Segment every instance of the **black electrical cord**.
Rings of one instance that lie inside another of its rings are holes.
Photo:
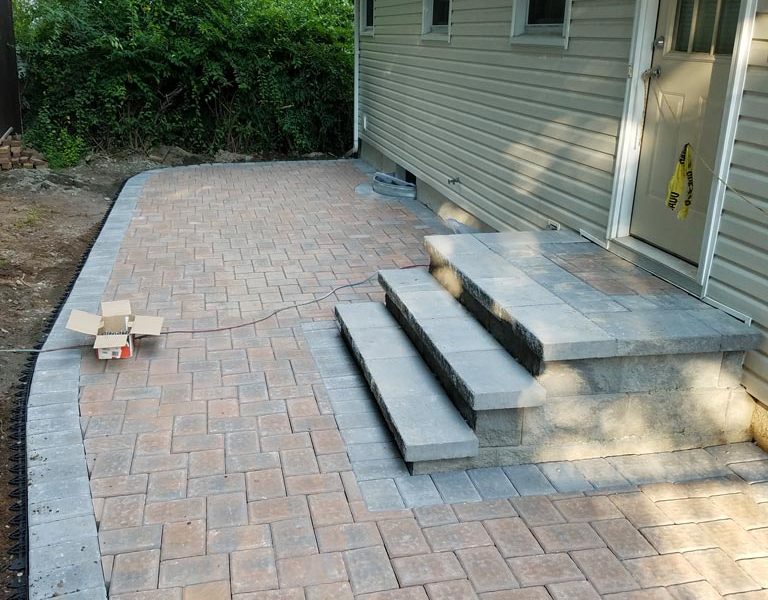
[[[14,487],[10,495],[17,500],[9,507],[16,515],[10,519],[8,537],[15,542],[9,550],[10,559],[6,567],[17,574],[9,585],[13,593],[8,600],[27,600],[29,580],[28,564],[29,537],[28,516],[26,427],[28,402],[37,359],[40,354],[70,349],[90,348],[90,345],[75,345],[43,349],[44,344],[63,308],[99,236],[90,241],[88,251],[80,261],[73,277],[50,316],[45,319],[40,340],[34,348],[14,348],[0,349],[0,353],[24,353],[29,355],[14,396],[16,401],[13,410],[10,437],[12,445],[10,472],[12,476],[9,481]],[[375,273],[364,279],[335,287],[320,297],[276,309],[263,317],[236,325],[198,330],[164,330],[160,335],[209,333],[236,329],[261,323],[282,312],[319,302],[331,296],[340,290],[364,285],[377,277]],[[110,215],[123,186],[112,199],[98,230],[102,229]],[[425,264],[415,264],[400,268],[409,269],[430,266]]]
[[[365,279],[342,285],[336,287],[320,297],[287,306],[281,307],[258,319],[234,325],[203,329],[179,330],[171,330],[163,331],[158,335],[187,334],[198,334],[234,330],[263,322],[282,312],[319,302],[344,289],[356,287],[367,283],[376,277],[376,272]],[[45,349],[39,348],[16,348],[0,349],[0,353],[30,353],[39,354],[71,349],[90,348],[90,345],[82,344]],[[415,264],[399,268],[404,270],[415,268],[427,268],[428,264]],[[137,335],[136,339],[155,336]]]

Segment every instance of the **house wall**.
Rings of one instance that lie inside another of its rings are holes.
[[[421,40],[422,0],[375,0],[375,35],[361,37],[361,138],[374,156],[400,164],[429,185],[431,194],[440,194],[497,230],[545,228],[548,218],[604,239],[606,233],[617,138],[623,106],[635,1],[573,0],[570,42],[568,50],[509,44],[513,0],[463,0],[454,2],[451,43]],[[761,350],[746,355],[744,383],[751,394],[768,405],[768,216],[729,191],[725,202],[707,296],[754,318],[754,324],[766,335]],[[760,1],[729,183],[765,211],[768,206],[768,0]],[[459,176],[462,183],[450,186],[447,179]]]
[[[442,195],[498,230],[542,228],[550,218],[565,226],[604,238],[608,219],[615,154],[626,81],[635,4],[633,0],[573,0],[569,49],[511,45],[510,40],[512,0],[463,0],[454,2],[450,43],[421,40],[422,0],[375,0],[375,36],[361,36],[361,135],[363,142],[402,165]],[[460,177],[460,184],[448,185],[448,178]]]
[[[743,382],[750,393],[768,406],[768,0],[759,0],[757,15],[736,138],[728,182],[730,186],[744,196],[746,200],[729,190],[726,194],[708,290],[708,296],[754,318],[753,325],[763,332],[763,344],[759,351],[748,353],[745,360]]]

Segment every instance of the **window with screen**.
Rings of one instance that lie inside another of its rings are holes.
[[[568,44],[570,24],[570,9],[572,0],[514,0],[513,8],[511,37],[510,41],[514,44],[531,45],[545,45],[549,46],[567,48]]]
[[[374,26],[374,0],[361,0],[361,5],[360,3],[361,11],[360,19],[361,27],[361,32],[368,33],[372,33]]]
[[[527,26],[531,26],[535,27],[542,26],[562,26],[565,15],[565,0],[528,0]]]
[[[432,23],[432,27],[447,27],[449,22],[450,8],[450,0],[433,0]]]
[[[436,38],[448,37],[451,18],[451,0],[424,0],[424,16],[422,34],[436,34]]]

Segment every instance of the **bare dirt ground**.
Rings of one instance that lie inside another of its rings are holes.
[[[0,348],[31,348],[39,341],[44,330],[44,319],[55,310],[85,253],[98,233],[102,220],[114,197],[128,177],[159,165],[142,158],[121,159],[94,158],[87,164],[69,169],[55,171],[22,169],[0,173]],[[16,486],[11,483],[11,447],[13,442],[8,436],[18,382],[28,355],[0,353],[0,485],[0,598],[8,598],[15,592],[8,586],[16,577],[16,573],[7,569],[13,541],[7,536],[13,529],[8,523],[15,514],[8,509],[15,499],[10,496]]]

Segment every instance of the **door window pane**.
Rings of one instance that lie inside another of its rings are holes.
[[[528,25],[554,25],[563,24],[565,11],[565,0],[529,0]]]
[[[740,0],[723,0],[721,10],[718,26],[718,32],[715,45],[715,54],[732,54],[738,22],[740,10]]]
[[[717,0],[699,0],[692,50],[694,52],[704,52],[708,53],[711,51],[716,18],[717,14]]]
[[[680,0],[678,5],[676,30],[675,47],[675,51],[688,52],[695,0]]]

